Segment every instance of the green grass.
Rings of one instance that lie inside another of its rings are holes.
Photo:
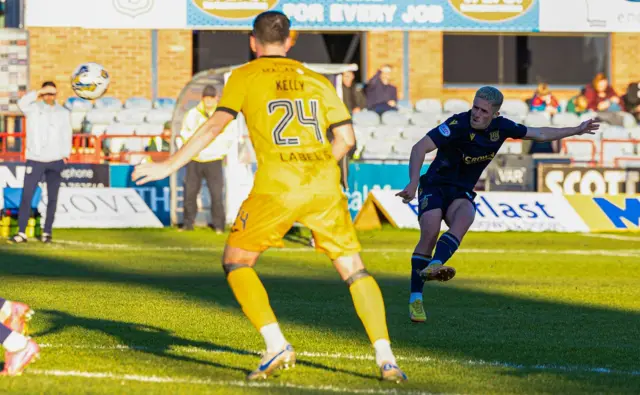
[[[289,249],[268,251],[257,265],[284,333],[300,354],[297,367],[257,387],[247,386],[243,377],[258,364],[262,341],[236,304],[219,264],[225,238],[204,229],[189,233],[164,230],[57,230],[55,240],[99,244],[10,245],[0,242],[1,297],[28,302],[37,312],[31,325],[33,337],[43,346],[41,359],[21,377],[0,379],[0,393],[184,394],[207,393],[326,393],[328,389],[369,390],[384,393],[640,393],[640,240],[619,240],[563,234],[473,233],[464,240],[461,251],[449,262],[459,270],[456,279],[446,284],[428,284],[424,296],[429,315],[427,324],[411,324],[408,319],[408,269],[411,250],[417,239],[417,232],[393,230],[360,233],[366,265],[380,284],[385,300],[393,347],[411,381],[401,386],[378,382],[376,366],[370,359],[374,355],[351,303],[350,294],[326,258],[301,245],[289,243]]]

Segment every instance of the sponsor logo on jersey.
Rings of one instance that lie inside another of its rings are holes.
[[[441,134],[446,137],[449,137],[451,133],[450,129],[446,124],[442,124],[438,128]]]

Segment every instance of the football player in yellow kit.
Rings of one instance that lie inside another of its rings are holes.
[[[348,209],[346,198],[341,190],[338,161],[356,144],[350,114],[327,78],[286,57],[291,44],[289,19],[281,12],[267,11],[255,17],[250,44],[258,58],[234,70],[228,80],[215,113],[175,155],[161,163],[148,163],[137,166],[132,176],[138,185],[167,177],[179,169],[221,133],[226,125],[241,111],[245,117],[258,162],[252,191],[240,208],[224,251],[223,266],[229,284],[244,313],[263,336],[266,344],[266,351],[257,369],[248,375],[248,379],[265,379],[277,369],[292,367],[295,363],[295,352],[280,330],[265,289],[253,268],[261,253],[271,247],[283,246],[282,238],[296,221],[312,230],[316,248],[326,253],[349,288],[357,312],[376,351],[376,359],[383,380],[400,382],[408,379],[398,366],[391,350],[382,295],[377,283],[367,272],[359,255],[360,247]],[[330,128],[335,137],[332,144],[325,134]]]

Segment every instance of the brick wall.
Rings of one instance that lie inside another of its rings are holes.
[[[421,98],[430,97],[440,97],[442,93],[443,69],[443,62],[442,57],[443,47],[442,32],[409,32],[409,47],[410,53],[409,60],[410,71],[409,75],[410,83],[410,100],[414,103]]]
[[[70,74],[80,63],[93,61],[102,64],[110,74],[111,83],[107,94],[123,100],[135,96],[152,98],[151,53],[151,30],[124,30],[65,28],[38,28],[30,27],[30,78],[31,88],[38,88],[44,80],[54,80],[58,86],[61,101],[73,94],[70,87]],[[160,96],[177,97],[180,90],[190,79],[192,72],[192,43],[190,31],[167,30],[159,33],[158,48],[159,58],[158,83]]]
[[[628,84],[632,82],[640,81],[640,34],[634,33],[617,33],[612,35],[612,62],[611,81],[617,93],[623,95],[626,91]]]
[[[379,31],[381,32],[371,32],[367,33],[366,46],[366,54],[368,54],[367,62],[366,79],[370,79],[382,65],[388,64],[392,66],[392,74],[391,81],[397,87],[399,99],[402,99],[404,86],[403,75],[403,32],[399,32],[395,31],[391,32]]]

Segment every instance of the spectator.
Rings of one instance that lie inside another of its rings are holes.
[[[548,84],[544,83],[540,83],[532,99],[531,104],[531,111],[545,112],[551,115],[555,115],[560,109],[559,101],[554,97],[549,89]]]
[[[588,111],[588,103],[587,98],[582,94],[573,97],[568,101],[567,105],[566,112],[575,114],[578,116],[580,116]]]
[[[390,83],[391,73],[391,66],[386,65],[381,68],[367,84],[365,91],[368,109],[372,110],[379,114],[381,114],[387,111],[396,111],[398,98],[397,93],[397,88]]]
[[[165,123],[163,131],[161,136],[152,137],[148,146],[147,151],[152,152],[170,152],[171,134],[171,123],[169,121]]]
[[[55,83],[48,81],[42,84],[41,90],[28,92],[18,101],[18,106],[27,118],[26,145],[26,171],[18,217],[19,233],[10,240],[14,243],[22,243],[27,241],[26,229],[31,212],[31,202],[37,186],[43,176],[45,177],[48,198],[45,225],[41,238],[41,242],[48,243],[52,241],[52,228],[57,207],[57,202],[61,179],[61,173],[71,153],[72,139],[72,131],[70,115],[68,110],[56,103],[57,91]]]
[[[230,149],[231,143],[228,128],[187,164],[184,192],[184,217],[182,230],[193,230],[196,217],[198,211],[197,202],[203,179],[205,179],[210,193],[212,226],[218,235],[222,233],[225,223],[225,216],[223,200],[223,192],[224,182],[222,160]],[[204,88],[201,102],[195,107],[188,111],[184,119],[182,129],[180,133],[180,141],[188,141],[198,129],[204,123],[212,116],[217,106],[218,98],[217,89],[213,86],[209,85]]]
[[[631,114],[633,114],[637,121],[640,122],[640,82],[634,82],[628,85],[627,91],[624,97],[625,106]]]
[[[585,96],[588,102],[587,108],[596,112],[618,112],[623,110],[620,98],[615,91],[609,84],[608,80],[603,73],[598,73],[594,79],[591,85],[588,85],[585,90]]]
[[[354,83],[355,77],[353,71],[347,71],[342,74],[342,90],[343,100],[349,111],[349,112],[353,114],[358,112],[362,109],[366,107],[366,99],[362,91],[358,89]]]

